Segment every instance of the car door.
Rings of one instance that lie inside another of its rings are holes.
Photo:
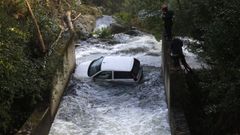
[[[115,81],[119,81],[130,82],[135,81],[133,79],[133,75],[132,77],[131,72],[121,71],[114,71],[113,76],[113,80]]]
[[[95,81],[101,81],[102,80],[107,81],[111,81],[113,78],[113,72],[111,71],[102,71],[98,73],[93,77],[94,82]]]

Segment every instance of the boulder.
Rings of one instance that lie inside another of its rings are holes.
[[[92,32],[93,32],[95,25],[96,20],[95,16],[91,15],[84,15],[80,16],[77,20],[74,21],[74,26],[77,34],[81,37],[89,37]]]
[[[128,30],[129,29],[125,26],[117,23],[112,23],[109,27],[110,30],[112,34],[115,34],[124,32]]]
[[[126,31],[125,34],[127,34],[131,36],[138,36],[142,35],[142,32],[141,32],[137,30],[129,29],[131,30]]]

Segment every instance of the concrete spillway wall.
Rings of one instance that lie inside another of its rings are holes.
[[[25,123],[16,135],[26,135],[30,134],[35,135],[48,135],[48,133],[50,129],[59,105],[63,94],[66,87],[73,71],[75,68],[75,56],[74,33],[72,33],[66,43],[60,44],[58,50],[60,55],[54,60],[52,61],[60,61],[57,65],[55,73],[52,80],[52,84],[51,88],[49,104],[43,105],[37,108]]]
[[[174,135],[190,135],[190,133],[187,122],[185,117],[184,108],[186,98],[188,94],[187,91],[187,86],[184,71],[178,71],[172,70],[172,60],[170,56],[170,44],[171,42],[164,39],[162,41],[162,67],[164,82],[167,100],[167,102],[169,110],[169,117],[171,129],[171,134]]]
[[[53,80],[53,88],[51,92],[50,106],[50,110],[51,116],[53,116],[54,117],[58,109],[59,104],[64,91],[66,86],[67,86],[68,82],[73,71],[75,67],[76,60],[75,59],[75,47],[73,41],[74,36],[72,36],[69,40],[64,50],[63,57],[62,68],[58,69],[56,72],[55,76]]]
[[[45,113],[42,117],[42,119],[39,124],[33,132],[34,135],[48,135],[52,122],[53,121],[57,111],[62,97],[65,89],[67,85],[72,73],[75,68],[75,62],[76,64],[75,55],[75,46],[73,41],[74,39],[74,33],[67,42],[62,55],[63,55],[62,64],[60,68],[58,69],[57,70],[53,79],[52,86],[53,86],[52,89],[51,93],[50,104]]]

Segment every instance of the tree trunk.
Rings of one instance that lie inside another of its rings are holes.
[[[37,32],[38,38],[40,42],[40,46],[43,53],[47,52],[46,51],[46,49],[43,39],[39,26],[35,17],[31,8],[31,6],[28,1],[29,0],[25,0],[26,3],[29,11],[34,22],[35,26],[37,30]]]

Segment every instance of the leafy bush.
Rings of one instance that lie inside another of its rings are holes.
[[[4,2],[1,1],[0,10],[0,27],[1,31],[0,38],[0,109],[0,134],[7,134],[14,128],[19,128],[39,102],[43,101],[48,102],[51,88],[51,80],[55,70],[56,70],[56,64],[51,67],[50,58],[48,57],[43,57],[38,48],[38,44],[36,36],[36,31],[31,18],[25,11],[26,8],[23,0],[13,1],[4,0]],[[39,7],[42,5],[37,5],[39,10],[34,10],[34,13],[39,21],[43,36],[46,44],[50,44],[56,39],[59,29],[55,20],[49,19],[50,11],[45,8]],[[53,60],[57,62],[57,59]]]
[[[210,69],[202,71],[199,75],[199,84],[203,95],[201,99],[203,106],[204,116],[201,124],[195,126],[203,131],[203,134],[217,135],[222,134],[227,135],[240,133],[240,116],[238,115],[240,111],[239,107],[240,103],[240,94],[239,90],[240,82],[240,73],[239,69],[240,63],[240,55],[239,53],[240,49],[239,45],[240,39],[240,35],[239,31],[240,27],[239,21],[240,11],[239,7],[240,5],[240,1],[208,0],[191,0],[182,2],[184,8],[176,14],[176,21],[175,28],[180,35],[193,37],[198,40],[203,41],[201,46],[195,46],[195,49],[200,49],[202,58],[209,63]],[[201,132],[196,132],[193,134],[201,134]]]
[[[97,37],[102,38],[110,38],[112,35],[110,29],[106,28],[101,28],[103,29],[98,30],[93,33],[93,35],[97,35]]]
[[[130,13],[124,12],[120,12],[118,13],[117,13],[113,16],[116,16],[118,21],[123,24],[129,24],[131,22],[132,16]]]
[[[42,85],[44,80],[38,74],[41,70],[43,68],[32,60],[28,59],[28,57],[25,52],[27,52],[28,48],[25,44],[27,44],[31,37],[29,33],[24,30],[25,27],[23,27],[17,23],[15,19],[5,14],[1,8],[1,17],[0,26],[1,26],[0,45],[0,90],[1,88],[0,95],[0,109],[1,107],[0,113],[1,121],[0,125],[1,133],[6,133],[10,126],[16,125],[15,117],[23,117],[18,121],[23,121],[27,116],[24,112],[30,109],[40,100],[43,93],[41,93],[43,89]],[[18,109],[14,108],[19,105]],[[24,104],[26,106],[21,106]],[[2,18],[4,16],[6,18]]]

